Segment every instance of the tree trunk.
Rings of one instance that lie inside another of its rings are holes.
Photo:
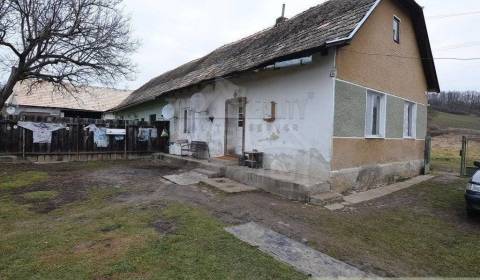
[[[0,97],[0,111],[2,110],[5,105],[5,103],[7,100],[11,95],[15,86],[18,81],[18,68],[14,67],[13,66],[8,80],[6,84],[1,88]]]

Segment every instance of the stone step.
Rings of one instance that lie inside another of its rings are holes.
[[[310,197],[310,203],[314,205],[321,206],[323,206],[338,203],[343,201],[343,196],[340,194],[333,192],[328,191],[330,192],[326,192],[314,195]]]
[[[192,171],[205,175],[209,178],[217,178],[222,176],[222,175],[221,171],[217,169],[218,170],[206,169],[202,168],[198,168],[193,170]]]
[[[252,169],[245,167],[235,167],[227,166],[226,168],[225,177],[229,178],[247,185],[256,187],[270,193],[275,194],[288,199],[304,202],[309,202],[312,194],[315,194],[330,191],[330,184],[323,182],[321,178],[312,177],[303,175],[284,172],[260,169]]]
[[[326,180],[329,178],[302,175],[286,172],[261,169],[255,169],[239,166],[235,166],[239,162],[232,160],[225,160],[219,158],[208,160],[201,160],[161,153],[153,154],[154,159],[159,160],[186,168],[207,170],[212,172],[198,172],[211,177],[215,171],[215,177],[224,177],[246,185],[251,186],[288,199],[304,202],[309,202],[312,195],[331,191],[330,185]]]
[[[227,178],[217,178],[209,179],[211,178],[207,179],[204,179],[200,181],[200,183],[227,193],[234,193],[249,192],[257,190],[256,188],[237,182]]]

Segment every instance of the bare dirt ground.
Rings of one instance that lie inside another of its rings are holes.
[[[460,230],[480,232],[480,224],[467,220],[464,213],[461,197],[448,210],[432,207],[429,187],[436,184],[451,189],[460,180],[452,175],[444,175],[432,181],[429,186],[414,190],[407,190],[381,199],[347,208],[343,211],[333,213],[323,208],[289,201],[261,191],[229,195],[199,185],[179,186],[163,179],[163,175],[175,174],[186,171],[180,167],[169,166],[160,162],[146,161],[119,162],[80,164],[16,165],[0,165],[0,173],[7,173],[9,169],[45,171],[49,173],[49,180],[43,183],[38,183],[16,191],[16,201],[22,203],[22,194],[35,191],[54,190],[60,194],[54,199],[36,204],[32,210],[41,213],[45,213],[85,198],[89,187],[120,188],[124,191],[109,198],[111,202],[133,205],[137,207],[143,205],[163,205],[170,202],[176,202],[204,209],[226,224],[231,225],[253,222],[260,223],[276,231],[353,265],[365,271],[374,273],[380,276],[397,276],[402,275],[415,276],[436,275],[434,269],[423,268],[421,263],[417,266],[408,262],[397,261],[396,251],[381,253],[384,248],[375,240],[370,240],[365,231],[383,230],[376,227],[378,222],[373,220],[378,213],[403,213],[404,209],[434,217],[442,221],[449,222],[454,221],[455,226]],[[159,221],[154,225],[160,233],[174,231],[174,223],[167,221]],[[380,226],[393,227],[401,225],[404,221],[398,220],[393,215],[378,217],[386,220]],[[371,228],[361,228],[362,218],[371,224]],[[390,237],[393,241],[385,240],[381,242],[397,242],[394,236]],[[405,220],[411,218],[407,212]],[[458,188],[463,188],[463,180]],[[379,238],[387,238],[379,234]]]

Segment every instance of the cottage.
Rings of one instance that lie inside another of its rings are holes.
[[[83,87],[69,93],[66,93],[59,90],[52,84],[47,82],[43,82],[31,88],[28,81],[17,85],[14,89],[13,93],[6,102],[3,114],[5,115],[12,114],[26,116],[75,117],[97,119],[112,119],[115,117],[110,113],[106,112],[117,106],[129,96],[131,91],[97,87]]]
[[[353,188],[362,188],[391,181],[398,177],[411,177],[420,174],[424,166],[424,156],[427,125],[427,93],[440,91],[422,8],[414,0],[331,0],[289,19],[280,17],[272,27],[233,43],[221,47],[201,58],[187,63],[153,79],[137,90],[116,108],[116,117],[127,119],[161,119],[164,106],[175,112],[170,120],[170,139],[208,142],[211,155],[217,157],[228,155],[239,156],[245,151],[257,150],[264,153],[264,168],[313,177],[329,183],[333,190],[340,192]]]

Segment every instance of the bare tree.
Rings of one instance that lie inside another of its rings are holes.
[[[131,37],[129,19],[124,16],[120,8],[121,0],[0,0],[0,51],[2,63],[7,67],[8,80],[4,81],[0,87],[0,109],[12,93],[16,84],[22,81],[29,80],[32,87],[43,81],[49,82],[62,91],[70,91],[79,87],[85,86],[93,81],[106,85],[110,85],[124,78],[129,78],[135,69],[128,56],[136,50],[137,44]]]

